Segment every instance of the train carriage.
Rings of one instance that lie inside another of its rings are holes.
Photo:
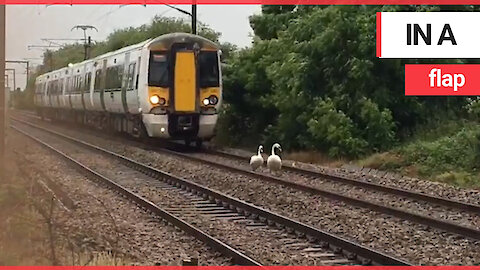
[[[213,42],[199,36],[185,33],[172,33],[155,38],[66,67],[37,77],[35,93],[35,104],[39,112],[46,117],[57,118],[85,123],[107,130],[126,132],[139,137],[149,137],[169,139],[181,139],[188,143],[195,141],[199,146],[202,141],[211,139],[214,135],[219,111],[222,101],[222,84],[219,47]]]

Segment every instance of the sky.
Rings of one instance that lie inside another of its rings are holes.
[[[163,5],[149,5],[145,7],[140,5],[121,6],[117,5],[80,5],[76,6],[62,5],[49,6],[43,5],[11,5],[7,7],[6,24],[6,60],[29,60],[34,66],[42,63],[41,57],[45,48],[28,48],[29,45],[50,45],[41,39],[62,39],[83,38],[83,30],[70,30],[76,25],[85,24],[95,26],[99,32],[93,30],[86,32],[96,41],[104,40],[114,30],[132,26],[136,27],[150,22],[155,15],[183,18],[190,21],[189,16]],[[240,47],[250,46],[253,32],[249,24],[248,17],[253,14],[259,14],[261,10],[261,5],[198,5],[197,10],[197,17],[200,22],[204,23],[222,34],[220,41],[228,41]],[[16,86],[24,89],[26,81],[25,65],[7,63],[7,68],[14,68],[16,72]],[[8,72],[9,85],[13,89],[13,72]],[[176,7],[189,11],[192,6],[176,5]],[[74,41],[54,41],[58,43],[71,43]]]

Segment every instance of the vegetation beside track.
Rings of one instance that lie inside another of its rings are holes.
[[[479,172],[480,156],[480,127],[477,122],[467,121],[448,121],[435,126],[428,130],[425,128],[417,133],[413,138],[401,145],[394,148],[387,152],[377,153],[357,161],[358,164],[368,167],[397,172],[406,175],[429,179],[463,187],[472,187],[480,188],[480,176]]]

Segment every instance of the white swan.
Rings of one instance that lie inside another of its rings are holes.
[[[253,155],[250,160],[250,165],[253,171],[254,171],[260,167],[261,167],[264,161],[264,160],[261,154],[263,151],[263,146],[259,144],[258,151],[257,155]]]
[[[282,164],[281,158],[277,155],[275,153],[275,148],[278,148],[281,153],[282,150],[280,144],[276,143],[272,146],[272,152],[270,156],[268,157],[267,162],[267,167],[269,168],[270,172],[275,173],[281,170]]]

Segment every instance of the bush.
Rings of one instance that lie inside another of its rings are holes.
[[[319,100],[316,104],[312,117],[308,122],[308,130],[314,140],[313,144],[318,147],[327,149],[330,156],[335,157],[347,155],[348,156],[357,156],[365,152],[368,143],[356,135],[359,133],[355,128],[352,120],[347,116],[341,110],[337,110],[330,99],[325,100]]]
[[[398,152],[405,157],[406,166],[413,165],[417,168],[419,174],[426,177],[437,176],[441,179],[452,179],[452,177],[457,177],[465,178],[465,172],[475,175],[478,171],[480,164],[480,125],[471,123],[464,127],[455,134],[451,136],[444,136],[432,141],[421,141],[413,143],[399,149]]]

